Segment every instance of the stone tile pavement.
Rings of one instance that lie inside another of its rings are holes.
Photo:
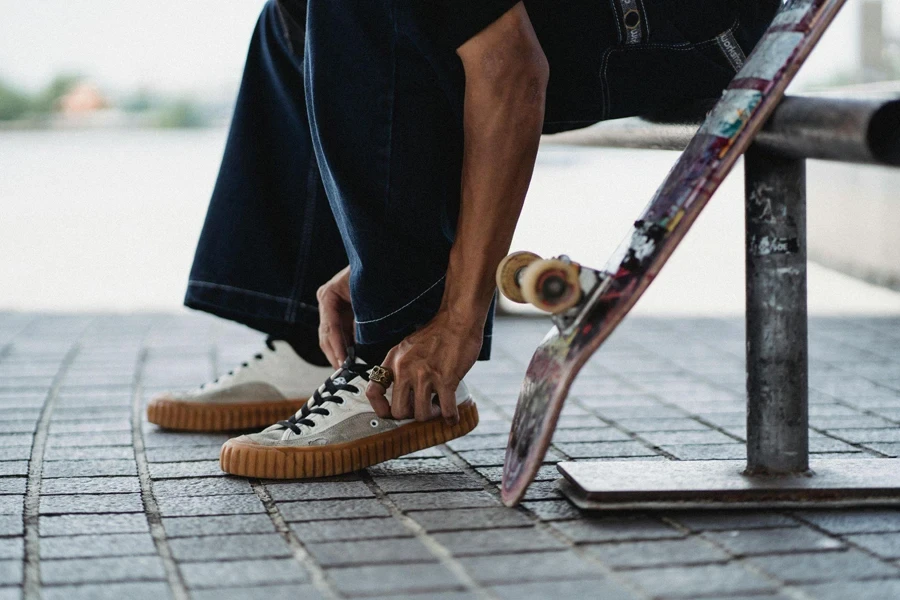
[[[0,598],[85,599],[219,599],[364,597],[444,600],[557,598],[640,599],[655,598],[900,599],[900,511],[887,509],[586,515],[572,506],[556,492],[554,463],[562,458],[685,460],[743,458],[744,418],[743,324],[738,319],[630,319],[585,369],[563,413],[552,452],[521,508],[502,508],[497,489],[508,428],[525,364],[549,324],[546,320],[501,319],[496,326],[495,360],[478,365],[467,380],[477,395],[482,421],[472,435],[347,477],[297,483],[226,478],[217,467],[218,450],[226,435],[169,434],[145,423],[143,408],[148,397],[158,390],[195,385],[247,358],[262,343],[256,333],[202,316],[130,315],[48,316],[0,313]],[[820,318],[811,321],[811,451],[831,458],[900,456],[900,318]]]

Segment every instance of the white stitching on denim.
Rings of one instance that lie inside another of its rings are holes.
[[[684,42],[669,44],[646,42],[638,44],[629,44],[625,46],[607,48],[601,60],[601,67],[600,74],[603,106],[601,108],[602,120],[608,119],[611,109],[611,97],[608,79],[608,67],[610,59],[613,53],[639,49],[666,49],[680,51],[700,50],[713,45],[721,46],[721,35],[732,34],[739,27],[740,21],[736,20],[726,32],[711,39],[696,43]],[[616,0],[610,0],[610,4],[614,14],[621,24]],[[642,5],[644,22],[649,36],[649,25],[646,18],[646,11],[643,0],[636,0]],[[619,27],[616,28],[620,44],[622,44],[622,35]],[[622,0],[618,0],[621,5]]]
[[[600,75],[601,81],[601,87],[603,94],[601,99],[603,103],[602,110],[603,119],[608,119],[610,112],[609,87],[607,75],[608,64],[609,56],[612,54],[613,48],[608,48],[604,53],[601,63],[601,71]]]
[[[648,18],[648,13],[644,4],[644,0],[638,0],[641,6],[642,12],[643,25],[648,39],[652,39],[650,31],[649,19]]]
[[[621,30],[621,20],[620,20],[615,0],[609,0],[610,6],[612,10],[616,23],[616,31],[619,45],[623,43],[623,36]]]
[[[611,50],[621,52],[634,50],[653,49],[668,49],[682,51],[693,50],[702,44],[716,43],[716,40],[713,40],[694,45],[687,43],[672,44],[652,43],[646,43],[638,46],[628,47],[614,48]]]
[[[222,284],[207,282],[196,280],[189,280],[189,286],[193,286],[215,288],[223,289],[238,292],[249,295],[267,298],[282,303],[290,303],[295,301],[289,298],[276,296],[260,292]],[[317,309],[317,307],[300,302],[295,304],[305,308],[312,308]]]
[[[604,94],[606,106],[604,108],[604,119],[608,118],[611,107],[611,103],[610,88],[607,75],[609,60],[613,53],[618,52],[626,52],[634,50],[653,49],[666,49],[680,51],[686,51],[695,50],[706,44],[714,44],[718,41],[715,38],[708,41],[693,45],[689,43],[669,44],[654,44],[648,43],[607,49],[603,58],[601,72],[601,84]]]
[[[230,314],[235,314],[256,319],[260,317],[257,311],[249,311],[231,306],[225,306],[219,303],[202,300],[195,298],[190,299],[191,307],[213,314],[218,314],[214,311],[221,310],[225,310]],[[314,312],[318,315],[318,307],[303,307],[306,311]],[[298,320],[285,321],[292,324],[300,322]],[[225,317],[230,319],[232,317]]]
[[[357,325],[366,324],[382,321],[402,311],[414,303],[419,299],[438,285],[445,279],[446,275],[444,275],[420,294],[410,301],[394,311],[381,317],[364,321],[357,320]]]

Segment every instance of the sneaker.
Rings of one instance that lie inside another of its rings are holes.
[[[247,477],[271,479],[288,479],[332,476],[362,469],[413,452],[440,444],[470,432],[478,423],[477,408],[464,383],[460,382],[456,395],[460,423],[450,426],[439,417],[429,421],[382,419],[375,414],[365,394],[369,368],[362,360],[351,357],[316,392],[307,404],[288,420],[281,421],[256,434],[242,436],[229,440],[223,445],[220,455],[221,469],[228,473]]]
[[[147,409],[148,421],[164,428],[176,430],[210,432],[258,428],[287,417],[306,404],[324,378],[333,373],[333,368],[313,366],[302,359],[286,341],[266,339],[266,348],[247,362],[217,379],[185,393],[165,393],[151,399]]]

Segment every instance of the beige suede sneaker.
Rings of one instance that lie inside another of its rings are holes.
[[[221,469],[230,474],[256,478],[285,479],[332,476],[361,469],[462,436],[474,429],[478,422],[477,408],[464,383],[460,382],[456,395],[460,422],[448,426],[441,417],[428,421],[381,419],[374,412],[365,394],[369,368],[362,360],[351,358],[318,389],[310,400],[295,415],[256,434],[244,435],[230,440],[223,445],[220,455]]]
[[[209,432],[254,429],[287,417],[302,407],[315,392],[323,380],[333,372],[333,368],[313,366],[302,359],[286,341],[268,339],[264,350],[240,366],[215,380],[183,393],[165,393],[152,398],[147,408],[148,421],[166,429]]]

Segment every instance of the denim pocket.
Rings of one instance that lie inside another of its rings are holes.
[[[603,94],[604,118],[609,119],[653,113],[690,100],[717,97],[734,75],[741,50],[731,45],[732,33],[737,26],[738,9],[732,0],[611,0],[619,24],[619,44],[606,50],[601,62],[600,75]]]

